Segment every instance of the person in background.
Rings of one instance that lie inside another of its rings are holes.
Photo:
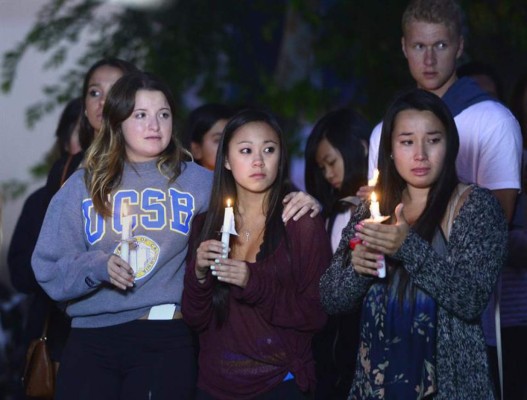
[[[83,107],[81,115],[80,125],[79,140],[83,151],[87,150],[102,127],[102,116],[104,104],[108,94],[114,83],[122,76],[129,73],[138,72],[138,68],[133,64],[125,60],[114,58],[104,58],[94,62],[85,75],[82,88]]]
[[[62,159],[60,163],[56,164],[61,166],[61,171],[66,171],[69,169],[65,165],[69,163],[74,156],[82,150],[80,146],[79,135],[79,126],[82,103],[82,99],[79,97],[68,102],[61,115],[58,126],[55,133],[56,139],[54,144],[46,156],[46,160],[52,166],[57,160]],[[62,182],[66,180],[61,177]]]
[[[307,192],[321,202],[323,209],[323,215],[326,219],[326,228],[331,240],[332,250],[336,251],[341,238],[341,232],[349,220],[351,214],[361,200],[354,196],[360,187],[367,184],[367,156],[369,136],[371,128],[365,118],[351,109],[341,109],[328,113],[317,122],[307,140],[305,151],[305,183]],[[317,374],[317,387],[314,398],[321,399],[347,399],[355,368],[356,353],[358,342],[358,328],[359,316],[356,312],[339,315],[330,316],[326,325],[322,331],[316,334],[313,340],[313,348]]]
[[[354,195],[361,186],[367,184],[367,157],[369,138],[369,125],[365,118],[353,110],[341,109],[327,114],[317,122],[307,140],[305,151],[305,183],[307,192],[321,202],[323,216],[328,219],[327,224],[328,231],[331,237],[332,247],[335,252],[340,240],[340,234],[343,227],[347,224],[351,212],[358,203],[358,199],[348,199]],[[342,202],[342,198],[348,201]]]
[[[33,192],[26,200],[14,230],[8,251],[7,260],[11,282],[16,291],[30,295],[28,299],[27,316],[25,320],[23,334],[23,343],[26,348],[32,340],[41,337],[46,320],[48,324],[47,335],[51,358],[55,363],[57,368],[60,361],[62,350],[68,334],[70,322],[62,309],[46,295],[35,279],[31,266],[31,256],[35,247],[48,204],[60,185],[66,178],[69,163],[80,150],[78,142],[78,131],[81,112],[81,99],[77,98],[68,102],[61,115],[55,133],[55,142],[50,153],[59,158],[53,164],[53,173],[49,173],[46,185]]]
[[[480,88],[492,95],[496,100],[501,101],[503,98],[503,90],[501,80],[494,67],[489,64],[473,61],[464,64],[458,67],[456,73],[459,78],[468,77],[476,81]]]
[[[362,309],[359,351],[355,376],[349,399],[495,399],[481,324],[481,316],[487,304],[506,256],[507,244],[507,223],[498,201],[487,189],[458,182],[455,162],[459,147],[457,128],[450,112],[438,96],[421,89],[414,89],[398,96],[389,107],[384,118],[379,153],[379,179],[374,191],[380,194],[380,214],[390,217],[385,224],[371,221],[373,202],[361,203],[343,231],[340,245],[320,283],[322,303],[329,314],[349,311],[357,307]],[[384,262],[387,266],[387,278],[379,278],[379,270]],[[349,240],[353,238],[361,241],[350,254]]]
[[[91,65],[84,77],[81,95],[81,104],[80,117],[78,131],[78,141],[81,151],[76,153],[72,152],[73,156],[59,159],[52,167],[48,176],[51,197],[58,191],[68,177],[75,172],[83,160],[86,151],[89,147],[97,133],[101,128],[102,114],[102,110],[107,94],[115,82],[124,74],[138,71],[137,67],[128,61],[116,58],[103,58]],[[76,144],[72,148],[77,148]]]
[[[194,159],[197,163],[210,170],[214,170],[217,148],[224,128],[228,121],[234,114],[234,110],[226,105],[213,103],[209,103],[201,106],[195,109],[189,114],[186,125],[185,137],[187,141],[186,145],[190,147],[191,152]]]
[[[289,185],[286,150],[282,131],[274,116],[267,112],[248,108],[229,119],[219,145],[209,210],[206,215],[197,217],[191,233],[182,305],[183,318],[199,335],[200,343],[198,389],[197,399],[305,399],[315,390],[315,371],[311,345],[313,334],[324,326],[326,316],[321,308],[318,286],[318,282],[331,257],[331,249],[322,218],[305,216],[295,221],[284,223],[281,217],[283,205],[280,199],[293,188]],[[225,202],[227,198],[233,199],[233,217],[238,235],[225,244],[217,239],[224,217]]]

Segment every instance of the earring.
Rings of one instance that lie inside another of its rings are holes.
[[[393,154],[390,154],[390,157],[393,161]]]

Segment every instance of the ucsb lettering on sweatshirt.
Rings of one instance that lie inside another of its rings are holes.
[[[32,259],[32,266],[37,280],[50,297],[57,301],[67,302],[67,312],[72,318],[72,326],[90,328],[109,326],[123,323],[140,318],[148,313],[151,307],[162,304],[181,304],[185,263],[191,226],[195,216],[207,210],[212,182],[212,173],[194,163],[183,163],[181,175],[172,183],[157,169],[156,161],[143,163],[125,164],[121,184],[109,197],[113,217],[103,218],[94,211],[93,203],[86,188],[83,169],[74,173],[52,200],[47,212]],[[124,291],[110,284],[107,263],[112,254],[121,255],[124,223],[129,226],[131,239],[130,243],[129,262],[137,267],[135,286]]]

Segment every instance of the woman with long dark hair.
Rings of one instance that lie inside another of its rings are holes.
[[[356,111],[349,109],[341,109],[328,113],[317,122],[307,140],[305,151],[305,179],[306,191],[317,199],[321,203],[324,217],[328,219],[328,231],[331,235],[333,248],[335,251],[340,239],[340,232],[349,219],[349,212],[354,209],[354,201],[349,197],[354,197],[361,187],[367,185],[368,163],[367,152],[370,128],[368,122]]]
[[[453,118],[440,98],[423,90],[415,89],[398,96],[388,109],[383,122],[379,163],[380,175],[375,190],[380,196],[380,213],[391,218],[386,224],[372,222],[367,202],[360,205],[343,231],[343,238],[329,268],[321,280],[321,298],[330,315],[362,306],[360,340],[356,371],[350,394],[351,399],[433,398],[438,399],[494,399],[481,323],[481,315],[487,304],[506,254],[507,238],[507,225],[502,209],[494,196],[487,189],[460,183],[456,175],[455,162],[459,146],[459,139]],[[378,272],[384,262],[388,265],[387,278],[381,279]],[[361,241],[350,254],[349,241],[355,236]]]
[[[302,399],[314,390],[315,380],[311,341],[313,334],[322,327],[326,319],[320,303],[318,281],[330,258],[331,250],[321,217],[311,218],[307,216],[284,223],[281,217],[283,206],[281,199],[292,189],[288,179],[287,156],[281,128],[274,117],[268,112],[250,109],[239,112],[227,123],[219,146],[209,210],[206,215],[197,218],[191,234],[182,310],[186,322],[199,333],[200,343],[198,389],[198,399],[252,399],[256,398],[277,399]],[[239,236],[232,236],[227,249],[218,238],[218,233],[221,229],[227,199],[232,199],[235,224]]]
[[[367,185],[368,161],[367,153],[369,136],[371,129],[365,118],[352,109],[344,108],[328,113],[318,120],[307,140],[305,151],[305,182],[307,192],[321,202],[326,220],[326,228],[331,241],[333,251],[336,251],[341,238],[341,233],[360,200],[357,194],[360,188]],[[358,342],[358,331],[359,313],[347,313],[342,315],[331,316],[323,330],[315,335],[313,342],[314,357],[316,362],[317,380],[316,399],[347,399],[355,367],[355,358]]]

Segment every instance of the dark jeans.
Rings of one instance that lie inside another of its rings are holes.
[[[72,329],[62,356],[57,382],[56,400],[120,400],[154,400],[192,399],[195,391],[197,370],[193,344],[190,331],[182,320],[140,320],[109,327],[84,329],[76,328]]]

